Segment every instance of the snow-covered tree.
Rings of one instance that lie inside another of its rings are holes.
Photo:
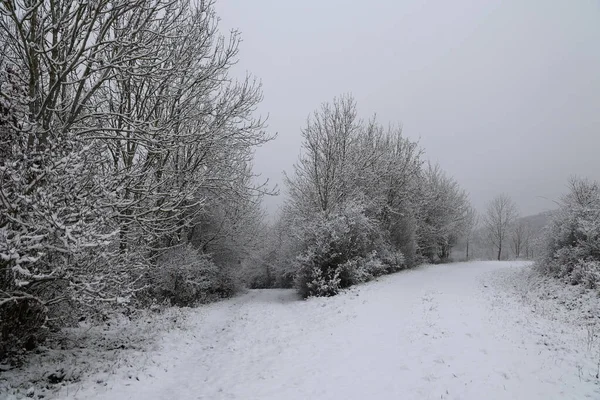
[[[380,223],[380,229],[388,234],[388,239],[392,246],[400,250],[404,254],[406,265],[414,266],[417,246],[418,211],[422,203],[422,195],[423,187],[421,182],[423,161],[422,159],[423,151],[416,143],[403,136],[401,128],[391,128],[386,131],[373,118],[367,127],[367,134],[363,134],[361,147],[367,154],[374,153],[369,157],[363,157],[367,165],[358,169],[358,177],[370,202],[372,211]],[[371,169],[366,167],[372,165]]]
[[[213,1],[169,0],[101,0],[95,1],[9,0],[0,2],[0,38],[4,46],[0,61],[0,184],[0,267],[2,274],[0,305],[33,298],[45,307],[67,300],[86,304],[125,301],[149,284],[146,270],[165,260],[163,253],[203,234],[201,249],[206,248],[207,236],[216,235],[235,258],[244,255],[244,241],[254,236],[252,230],[260,216],[256,209],[262,195],[268,192],[264,185],[257,185],[251,167],[254,148],[272,138],[263,131],[264,121],[253,114],[262,97],[259,83],[250,77],[239,82],[231,78],[228,71],[236,63],[240,38],[236,31],[227,38],[219,34]],[[225,259],[217,254],[211,260]]]
[[[544,239],[544,250],[538,262],[538,268],[545,273],[558,277],[565,278],[576,284],[581,283],[592,288],[597,287],[600,281],[600,183],[584,179],[572,178],[569,182],[569,192],[562,198],[559,209],[553,216]]]
[[[92,297],[109,298],[115,295],[111,279],[119,280],[118,273],[112,274],[112,256],[106,247],[113,236],[109,223],[110,215],[100,202],[106,192],[97,167],[101,154],[91,145],[70,134],[64,134],[59,138],[39,132],[40,126],[31,116],[28,105],[30,99],[12,67],[8,65],[0,74],[1,112],[0,130],[3,154],[0,162],[0,267],[0,323],[11,327],[13,336],[0,338],[1,345],[35,342],[36,331],[46,325],[46,314],[53,311],[58,303],[74,299],[84,303]]]
[[[253,117],[253,110],[261,99],[260,86],[250,78],[237,83],[228,76],[229,69],[237,60],[239,37],[235,31],[228,41],[218,33],[216,16],[210,2],[169,1],[161,10],[161,16],[150,29],[143,30],[140,35],[148,41],[147,56],[129,61],[128,68],[117,70],[113,79],[98,94],[98,103],[106,108],[98,116],[98,125],[105,127],[103,134],[111,155],[105,166],[107,174],[120,175],[112,204],[119,219],[122,251],[137,242],[142,232],[147,246],[160,249],[182,240],[186,230],[190,229],[196,216],[202,215],[209,197],[214,196],[243,202],[247,191],[261,191],[250,183],[252,149],[270,139],[263,130],[263,121]]]
[[[428,164],[423,175],[424,197],[421,203],[419,214],[420,220],[418,235],[420,252],[430,261],[440,260],[444,261],[448,259],[452,248],[467,231],[471,209],[467,193],[460,187],[456,181],[444,173],[440,166]]]
[[[292,233],[288,236],[286,252],[297,255],[296,279],[303,294],[312,293],[331,294],[341,287],[361,281],[357,276],[367,277],[416,264],[417,248],[427,249],[420,256],[446,259],[457,239],[465,230],[470,206],[465,192],[437,166],[423,170],[422,151],[417,144],[403,137],[401,129],[392,127],[385,129],[375,118],[365,121],[358,119],[355,101],[346,96],[324,105],[308,120],[306,128],[302,132],[304,140],[301,155],[292,175],[286,179],[289,196],[282,215]],[[352,222],[347,226],[339,224],[340,219]],[[355,245],[346,245],[346,240],[356,241]],[[362,233],[364,237],[354,231],[358,226]],[[319,237],[311,242],[310,237]]]
[[[350,171],[354,168],[351,157],[352,147],[356,142],[359,129],[355,100],[349,96],[343,96],[334,100],[332,104],[324,103],[318,111],[308,118],[306,126],[302,131],[303,142],[302,147],[302,153],[298,161],[294,166],[294,175],[286,177],[286,182],[289,193],[288,207],[299,213],[312,212],[318,210],[327,212],[334,209],[346,199],[350,197],[353,190]]]

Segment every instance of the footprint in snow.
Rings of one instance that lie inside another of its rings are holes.
[[[497,373],[505,379],[507,380],[511,380],[510,379],[509,375],[505,372],[501,371],[497,371]]]
[[[422,379],[428,382],[433,382],[438,380],[440,378],[432,374],[429,374],[425,376]]]

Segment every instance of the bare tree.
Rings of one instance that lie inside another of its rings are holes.
[[[529,258],[530,243],[532,235],[532,231],[531,226],[526,222],[520,219],[514,226],[511,233],[511,246],[516,258],[519,258],[524,250],[525,254],[525,258]]]
[[[465,232],[466,255],[465,255],[467,262],[470,257],[470,249],[471,243],[473,239],[473,235],[475,231],[478,227],[480,222],[480,217],[475,208],[471,207],[468,212],[466,218],[466,234]]]
[[[511,227],[517,218],[519,213],[516,205],[508,195],[499,195],[492,200],[488,205],[485,213],[483,217],[483,224],[491,244],[497,251],[497,260],[501,259],[503,249],[510,234]]]
[[[537,240],[541,232],[536,232],[530,224],[527,224],[525,228],[525,236],[523,246],[525,252],[525,256],[527,259],[531,259],[535,257],[534,248],[535,250]]]

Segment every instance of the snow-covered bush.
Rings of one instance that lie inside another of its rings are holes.
[[[600,261],[592,260],[586,260],[588,261],[583,261],[576,264],[571,273],[571,277],[572,283],[581,284],[590,289],[597,289],[600,283]]]
[[[552,220],[545,233],[545,247],[544,252],[537,263],[537,268],[542,272],[559,278],[563,278],[573,284],[583,284],[594,289],[600,282],[600,185],[596,182],[580,179],[571,179],[570,184],[570,192],[563,197],[560,208],[554,215]]]
[[[296,285],[301,296],[305,298],[311,296],[332,296],[338,293],[341,288],[340,270],[342,269],[342,265],[331,263],[327,263],[324,259],[319,259],[316,254],[305,254],[300,256],[296,260],[299,266],[296,278]]]
[[[399,250],[395,250],[388,247],[380,250],[378,254],[378,259],[384,264],[386,273],[391,273],[399,271],[407,267],[406,259],[403,253]]]
[[[201,253],[189,245],[168,250],[158,261],[157,265],[149,271],[147,282],[148,288],[146,293],[154,300],[161,302],[167,302],[172,305],[181,306],[191,306],[229,296],[236,290],[235,282],[231,276],[215,264],[209,255]]]
[[[356,203],[348,203],[332,214],[322,213],[316,218],[300,226],[302,239],[305,250],[297,257],[296,262],[297,267],[296,284],[302,296],[324,296],[336,294],[341,289],[363,281],[362,277],[370,272],[361,270],[367,268],[365,260],[375,248],[378,232],[374,221],[365,215],[363,206]],[[375,264],[371,261],[371,266],[375,269]]]
[[[357,257],[347,261],[339,266],[339,273],[346,278],[349,285],[352,285],[368,281],[374,278],[394,271],[391,267],[378,257],[377,251],[373,251],[365,257]]]
[[[376,268],[380,265],[380,260],[368,260],[362,257],[357,257],[337,266],[338,274],[343,274],[349,284],[352,285],[368,281],[374,277],[373,273],[368,268],[374,264]]]
[[[371,280],[379,276],[396,271],[402,268],[403,257],[398,251],[392,259],[380,260],[376,251],[373,251],[365,257],[357,256],[335,265],[334,257],[328,258],[324,257],[320,259],[313,254],[304,254],[298,257],[296,261],[299,266],[296,282],[302,297],[315,296],[331,296],[337,294],[341,289]],[[324,253],[331,255],[328,251]]]
[[[5,302],[0,305],[0,361],[14,352],[23,348],[30,350],[39,342],[43,340],[48,331],[46,326],[47,318],[47,309],[42,302],[35,298],[31,297]]]
[[[0,173],[0,323],[15,337],[30,341],[35,339],[34,329],[44,326],[51,327],[59,322],[56,317],[45,323],[47,311],[54,317],[58,304],[71,299],[83,300],[94,294],[110,278],[101,267],[100,258],[107,255],[106,247],[112,237],[108,222],[110,215],[99,201],[104,194],[103,183],[95,162],[98,152],[75,136],[67,132],[52,136],[27,114],[29,100],[15,71],[7,66],[0,74],[0,140],[1,144]],[[4,333],[0,339],[0,346],[10,346],[12,341]]]

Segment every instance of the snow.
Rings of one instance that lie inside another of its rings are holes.
[[[293,290],[253,290],[236,298],[194,309],[181,310],[185,317],[172,329],[161,332],[162,336],[151,348],[131,354],[125,363],[113,366],[108,375],[91,374],[54,392],[47,392],[45,398],[84,399],[399,399],[600,399],[600,380],[595,376],[600,358],[600,340],[590,339],[590,326],[596,326],[588,311],[574,312],[562,306],[571,303],[558,296],[542,296],[549,286],[534,281],[527,263],[473,262],[424,267],[399,273],[350,289],[335,297],[299,300]],[[580,291],[557,284],[556,293]],[[593,296],[580,296],[593,303]]]

